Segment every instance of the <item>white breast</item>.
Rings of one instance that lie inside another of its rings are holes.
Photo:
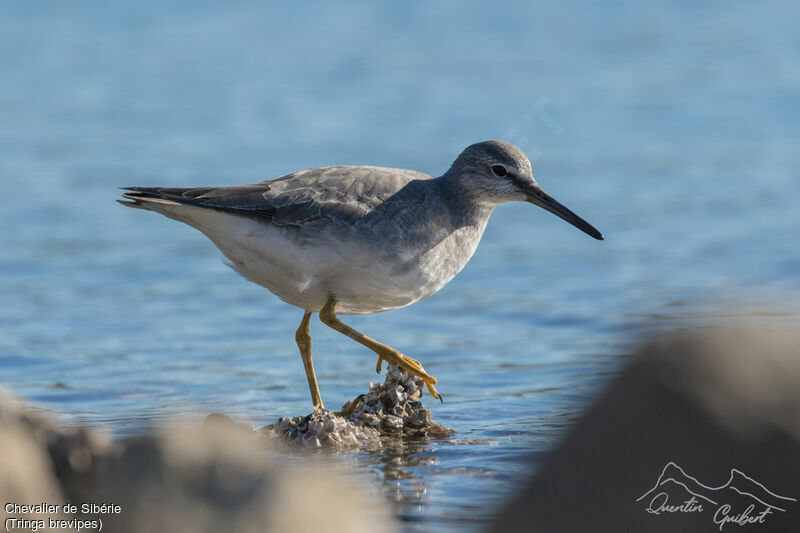
[[[292,228],[282,228],[252,219],[209,209],[178,205],[164,207],[164,214],[187,223],[203,232],[222,252],[236,271],[249,280],[263,286],[288,303],[315,313],[324,306],[331,294],[339,301],[337,311],[342,314],[370,314],[410,305],[438,291],[462,269],[474,252],[485,225],[459,228],[429,250],[417,250],[396,241],[391,249],[380,249],[379,243],[367,248],[355,234],[351,239],[341,234],[321,234],[310,240],[299,239]]]

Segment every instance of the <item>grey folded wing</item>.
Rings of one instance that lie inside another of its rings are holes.
[[[124,195],[128,199],[145,201],[149,198],[165,199],[182,204],[213,209],[267,221],[279,226],[300,226],[307,223],[328,218],[334,218],[344,222],[352,223],[370,212],[413,180],[432,178],[425,174],[407,170],[360,166],[356,167],[325,167],[300,171],[254,185],[223,187],[167,188],[129,187]]]

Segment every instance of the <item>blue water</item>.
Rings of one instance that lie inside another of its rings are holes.
[[[582,2],[563,4],[451,2],[274,5],[251,2],[141,2],[4,2],[0,8],[0,174],[3,184],[0,235],[0,385],[74,423],[107,427],[124,436],[176,416],[198,419],[217,411],[257,425],[309,411],[310,399],[293,335],[302,313],[235,275],[200,233],[162,217],[123,208],[114,202],[122,185],[231,185],[261,181],[296,169],[331,164],[367,164],[411,168],[438,175],[470,143],[495,137],[516,143],[533,158],[534,174],[547,191],[599,228],[608,240],[599,243],[531,204],[497,208],[477,253],[463,273],[438,294],[407,309],[348,320],[353,326],[417,358],[436,376],[447,403],[431,406],[434,418],[458,432],[451,442],[413,443],[377,454],[357,453],[337,457],[375,497],[387,497],[409,530],[477,528],[525,477],[531,452],[537,465],[629,356],[637,339],[650,331],[714,325],[732,317],[753,317],[784,328],[800,314],[800,209],[800,3]],[[312,331],[317,372],[326,404],[335,408],[375,380],[374,355],[313,320]]]

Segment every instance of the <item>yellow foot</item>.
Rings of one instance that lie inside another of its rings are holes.
[[[360,403],[364,400],[366,394],[361,394],[354,399],[345,403],[340,411],[335,412],[336,415],[344,418],[348,418],[355,410]]]
[[[435,377],[429,375],[418,361],[410,357],[404,355],[399,352],[392,350],[379,354],[378,360],[376,366],[376,370],[379,374],[382,369],[382,363],[385,359],[389,364],[394,364],[399,368],[420,378],[425,384],[428,390],[433,397],[443,402],[443,399],[434,386],[437,381]]]

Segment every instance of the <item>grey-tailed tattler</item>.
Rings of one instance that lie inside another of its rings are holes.
[[[337,315],[370,314],[408,306],[437,292],[462,270],[475,251],[494,207],[512,201],[525,201],[544,208],[600,241],[604,237],[591,225],[543,191],[533,177],[530,161],[518,147],[501,141],[484,141],[467,147],[444,174],[437,178],[417,171],[369,166],[333,166],[302,170],[253,185],[191,188],[125,187],[123,205],[154,211],[198,229],[222,251],[233,269],[247,279],[265,287],[286,302],[305,311],[296,335],[315,409],[324,408],[312,363],[309,319],[317,311],[323,323],[376,352],[378,373],[384,360],[421,378],[435,398],[442,399],[434,386],[436,379],[417,361],[343,323]]]

